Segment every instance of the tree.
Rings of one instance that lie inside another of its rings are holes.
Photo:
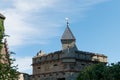
[[[4,21],[5,17],[1,14],[0,15],[0,80],[18,80],[18,77],[17,66],[14,66],[12,65],[15,59],[10,58],[11,53],[9,51],[8,52],[6,47],[5,49],[5,53],[2,52],[2,51],[6,45],[6,43],[3,43],[2,40],[4,36]]]
[[[112,75],[110,75],[112,79],[110,80],[120,80],[120,62],[116,63],[117,64],[112,63],[109,67],[109,73]]]
[[[4,31],[4,27],[3,22],[4,24],[4,19],[0,17],[0,51],[2,48],[2,42]],[[0,15],[1,15],[1,14],[0,13]]]
[[[81,72],[80,73],[77,79],[78,80],[120,80],[120,62],[117,62],[119,63],[109,65],[105,65],[104,63],[93,64],[93,65],[87,67]]]

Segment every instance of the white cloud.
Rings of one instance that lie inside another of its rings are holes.
[[[50,0],[52,1],[46,0],[33,0],[35,1],[31,0],[14,0],[14,6],[21,11],[34,11],[40,9],[47,8],[45,7],[50,7],[55,4],[56,0]]]
[[[12,46],[24,45],[30,43],[34,43],[37,39],[40,43],[40,40],[45,40],[50,38],[53,36],[57,36],[58,33],[59,35],[59,26],[61,26],[65,24],[60,24],[63,20],[67,16],[71,18],[72,17],[78,17],[78,19],[89,6],[94,5],[105,1],[107,0],[75,0],[77,1],[71,0],[72,1],[66,0],[50,0],[52,1],[46,0],[11,0],[12,6],[12,7],[4,9],[2,12],[5,14],[6,18],[5,22],[6,32],[8,34],[11,36],[8,41],[9,45]],[[6,0],[7,3],[8,0]],[[62,21],[59,20],[63,19],[62,20]],[[43,43],[45,43],[44,41]]]
[[[21,15],[21,14],[15,12],[15,10],[8,10],[7,12],[6,10],[6,15],[7,17],[5,22],[6,32],[6,33],[11,36],[7,39],[10,39],[8,40],[11,46],[14,46],[20,44],[18,45],[23,44],[24,44],[24,40],[28,38],[28,37],[32,37],[30,35],[34,34],[31,32],[37,32],[38,30],[32,27],[30,27],[32,26],[24,21],[26,17]]]
[[[29,72],[30,75],[32,73],[31,69],[32,67],[31,63],[32,65],[32,57],[16,57],[16,62],[15,60],[14,65],[18,65],[18,71],[23,72]]]
[[[7,17],[5,21],[6,33],[10,35],[11,37],[7,38],[9,39],[8,42],[10,46],[17,46],[29,43],[32,43],[36,41],[37,39],[40,43],[40,39],[41,40],[44,40],[44,38],[46,39],[45,35],[46,36],[49,35],[45,32],[48,32],[52,34],[52,33],[55,34],[57,30],[58,29],[53,27],[54,23],[48,23],[49,26],[42,26],[46,23],[42,22],[42,20],[42,19],[40,19],[41,21],[38,25],[33,25],[37,20],[35,19],[36,21],[32,21],[33,17],[34,18],[34,16],[36,16],[31,13],[35,11],[36,9],[36,12],[39,8],[39,14],[41,14],[41,13],[45,7],[49,7],[53,5],[52,4],[56,1],[52,0],[51,1],[45,0],[33,0],[35,1],[31,0],[13,0],[13,8],[7,8],[7,9],[3,11],[6,17]],[[39,17],[44,18],[46,17],[42,17],[45,15],[42,15]],[[51,34],[47,39],[53,36]],[[30,23],[29,20],[33,22],[34,23]],[[41,41],[42,43],[46,43],[44,42],[43,42]],[[47,19],[43,19],[43,20],[45,20]],[[50,29],[53,28],[55,29]],[[55,26],[57,26],[56,24]]]

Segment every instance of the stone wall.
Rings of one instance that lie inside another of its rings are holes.
[[[61,51],[56,51],[58,52],[51,53],[47,55],[39,56],[34,57],[33,60],[33,74],[31,78],[31,80],[60,80],[65,78],[65,80],[73,80],[71,79],[75,80],[75,79],[80,71],[84,69],[86,67],[92,64],[99,63],[97,62],[102,62],[106,63],[107,61],[107,57],[103,55],[92,53],[81,51],[76,51],[72,53],[70,53],[68,54]],[[75,56],[72,56],[73,55]]]

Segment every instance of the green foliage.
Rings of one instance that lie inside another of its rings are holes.
[[[17,66],[12,66],[14,60],[8,56],[10,56],[10,54],[6,54],[8,55],[2,55],[1,58],[4,56],[7,58],[5,60],[9,63],[4,64],[6,63],[0,63],[0,80],[18,80],[18,77]],[[5,58],[1,59],[4,60],[4,59]]]
[[[4,36],[4,27],[3,22],[4,24],[4,19],[1,19],[0,17],[0,80],[18,80],[18,77],[17,66],[13,66],[14,59],[10,58],[10,56],[11,54],[7,52],[7,54],[1,54],[1,52],[3,45],[2,40]],[[2,62],[3,61],[5,62]]]
[[[0,51],[2,47],[2,42],[4,31],[3,19],[0,19]]]
[[[109,76],[111,76],[111,80],[120,80],[120,62],[119,62],[115,64],[113,62],[109,67],[109,71],[110,73],[108,74],[112,74]]]
[[[87,67],[81,72],[80,73],[77,79],[78,80],[120,80],[120,62],[118,62],[118,63],[110,65],[106,65],[102,63],[92,65]]]
[[[13,74],[15,73],[14,69],[10,69],[9,66],[10,65],[0,64],[2,66],[0,66],[2,70],[0,72],[0,80],[16,80],[15,77],[17,76],[12,76],[17,74]],[[3,70],[3,68],[4,68],[4,69]],[[11,75],[11,74],[12,74],[13,75]]]

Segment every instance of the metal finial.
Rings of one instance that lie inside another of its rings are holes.
[[[69,18],[65,18],[67,25],[68,27],[69,25]]]
[[[69,18],[65,18],[66,22],[68,22]]]

